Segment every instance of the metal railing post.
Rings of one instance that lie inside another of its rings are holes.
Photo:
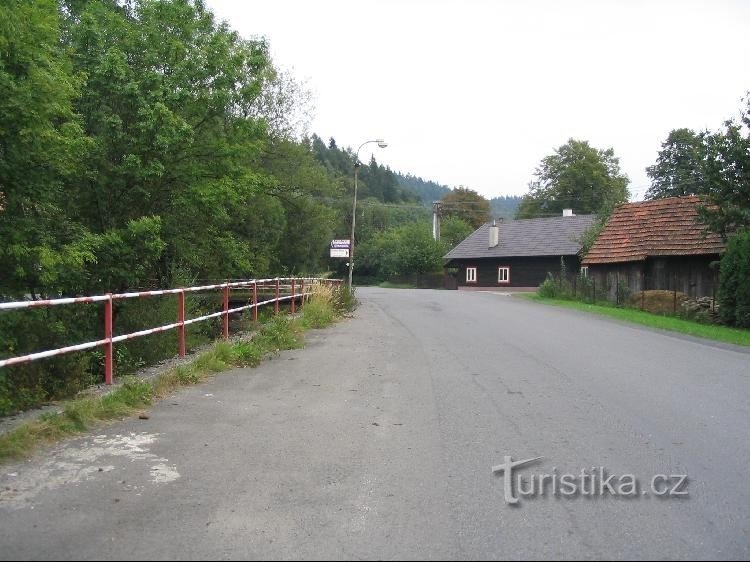
[[[294,314],[296,313],[296,280],[297,279],[293,278],[291,284],[292,299],[291,300],[291,313]]]
[[[253,282],[253,294],[252,298],[253,306],[253,321],[257,323],[258,317],[258,299],[257,286],[257,282]]]
[[[113,385],[113,364],[114,360],[113,355],[113,345],[112,341],[113,335],[113,304],[112,295],[108,293],[107,295],[108,299],[104,303],[104,337],[106,341],[104,346],[105,364],[105,385]]]
[[[179,356],[183,358],[186,354],[185,337],[185,292],[183,289],[178,295],[178,334]]]
[[[223,335],[224,339],[228,339],[229,337],[229,286],[227,282],[223,289]]]
[[[278,276],[275,280],[275,293],[274,310],[274,314],[278,316],[279,310],[279,294],[280,296],[279,290],[280,288],[279,283],[279,279]]]
[[[301,294],[300,309],[303,309],[305,302],[306,297],[305,292],[305,280],[303,277],[301,280]]]

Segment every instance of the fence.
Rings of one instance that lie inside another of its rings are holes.
[[[585,276],[553,274],[559,295],[594,304],[612,304],[662,314],[680,316],[697,317],[707,321],[715,321],[718,314],[718,304],[717,300],[718,280],[715,276],[705,281],[699,286],[688,284],[675,273],[665,276],[653,277],[645,273],[611,273]]]
[[[113,384],[114,358],[114,344],[124,341],[176,329],[178,334],[178,354],[183,357],[186,353],[185,338],[185,326],[219,317],[223,318],[223,338],[229,338],[229,319],[231,314],[252,310],[253,320],[257,320],[259,307],[273,304],[275,314],[279,314],[281,302],[291,302],[291,313],[296,313],[297,300],[304,306],[304,300],[311,295],[311,286],[315,284],[330,284],[339,285],[342,281],[317,278],[274,278],[267,279],[239,281],[192,287],[101,295],[97,296],[11,302],[0,303],[0,311],[48,307],[78,304],[103,303],[104,309],[103,338],[99,340],[0,360],[0,368],[39,360],[98,347],[104,347],[104,380],[107,385]],[[177,295],[177,322],[123,335],[114,336],[113,325],[113,302],[118,300],[164,296],[165,295]],[[221,311],[189,319],[185,317],[185,293],[196,293],[221,290],[223,306]],[[251,290],[250,304],[233,308],[229,308],[231,291],[236,289]],[[273,291],[273,298],[259,301],[259,294],[263,294]]]

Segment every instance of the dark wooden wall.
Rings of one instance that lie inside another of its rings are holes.
[[[546,279],[548,272],[559,274],[561,262],[560,256],[551,256],[549,257],[524,257],[479,259],[473,260],[455,260],[449,265],[458,268],[457,278],[458,286],[495,288],[510,287],[537,287]],[[580,261],[577,256],[564,256],[568,274],[576,275],[580,267]],[[498,283],[498,267],[510,267],[510,283]],[[477,283],[466,283],[466,267],[477,267]]]
[[[592,265],[589,269],[589,275],[594,278],[599,287],[616,286],[618,275],[620,282],[626,284],[632,293],[644,290],[676,290],[691,297],[710,296],[718,289],[718,268],[712,267],[712,263],[717,262],[721,257],[717,255],[709,256],[670,256],[650,258],[644,261],[613,264]]]

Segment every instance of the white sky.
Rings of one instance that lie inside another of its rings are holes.
[[[627,1],[337,0],[206,0],[213,12],[245,37],[266,36],[276,63],[307,83],[314,96],[315,114],[309,130],[351,148],[382,135],[390,146],[375,153],[379,163],[452,186],[465,185],[488,197],[524,193],[540,160],[572,137],[589,141],[595,148],[613,147],[637,199],[650,184],[644,168],[654,162],[662,142],[672,128],[718,129],[724,120],[737,116],[750,85],[750,1]],[[366,162],[371,154],[363,149],[360,158]]]

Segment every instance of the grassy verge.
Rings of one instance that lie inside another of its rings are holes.
[[[61,412],[41,415],[38,419],[27,422],[0,436],[0,462],[25,456],[39,447],[85,431],[105,422],[123,418],[143,411],[155,401],[165,397],[179,388],[198,384],[213,374],[237,367],[255,367],[265,358],[285,350],[302,348],[304,330],[327,327],[353,308],[356,302],[345,288],[337,290],[323,287],[306,303],[301,314],[295,318],[284,316],[273,317],[261,327],[252,339],[230,342],[218,342],[186,365],[179,366],[150,381],[144,381],[128,376],[119,388],[101,397],[82,397],[63,403]]]
[[[717,325],[703,324],[685,319],[655,314],[638,310],[604,305],[594,305],[570,300],[543,298],[534,293],[522,294],[521,297],[536,302],[580,310],[646,326],[737,345],[750,346],[750,330],[746,330]]]

